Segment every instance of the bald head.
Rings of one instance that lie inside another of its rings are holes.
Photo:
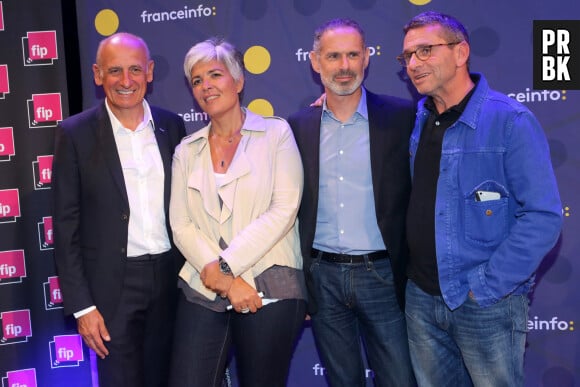
[[[145,58],[148,62],[150,59],[150,53],[147,45],[145,41],[141,38],[133,34],[124,32],[120,32],[112,35],[102,40],[99,44],[96,55],[96,65],[102,65],[103,56],[103,52],[108,48],[119,48],[126,47],[144,50]]]

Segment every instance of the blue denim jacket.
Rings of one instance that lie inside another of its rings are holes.
[[[492,305],[509,294],[526,294],[533,285],[536,270],[543,258],[556,243],[562,225],[562,209],[547,142],[544,132],[534,115],[524,106],[504,95],[490,89],[482,74],[471,74],[476,88],[462,115],[446,132],[443,140],[435,207],[435,237],[440,286],[444,301],[452,309],[459,307],[465,300],[470,289],[481,308]],[[415,126],[410,140],[411,174],[421,133],[429,114],[423,99],[419,102]],[[499,192],[499,200],[476,201],[476,191]]]

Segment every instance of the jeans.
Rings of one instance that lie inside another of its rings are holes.
[[[526,295],[513,295],[505,298],[490,307],[482,308],[469,297],[463,304],[453,311],[448,308],[440,296],[433,296],[423,292],[413,281],[408,281],[406,291],[406,317],[412,363],[419,386],[453,387],[464,386],[516,387],[524,385],[523,368],[528,312],[528,300]]]
[[[311,316],[315,341],[324,367],[328,383],[335,387],[353,387],[366,385],[365,372],[361,350],[361,337],[363,342],[369,365],[374,370],[374,382],[376,386],[390,386],[403,387],[415,385],[410,360],[404,314],[398,305],[394,290],[393,276],[389,258],[358,264],[348,264],[332,263],[316,258],[310,267],[315,286],[313,295],[318,303],[319,308],[317,313]]]
[[[175,387],[217,387],[221,385],[232,348],[235,354],[240,387],[282,387],[286,386],[292,354],[305,317],[306,304],[304,300],[291,299],[279,301],[265,306],[256,313],[216,312],[186,300],[182,292],[178,302],[177,317],[169,386]]]

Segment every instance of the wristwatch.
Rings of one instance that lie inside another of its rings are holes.
[[[220,256],[218,260],[220,270],[223,274],[233,276],[232,270],[231,269],[226,261]]]

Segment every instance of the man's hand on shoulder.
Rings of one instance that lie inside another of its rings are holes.
[[[319,97],[316,100],[309,105],[312,107],[319,107],[323,106],[324,100],[326,96],[326,94],[324,93]]]
[[[103,360],[109,353],[103,341],[110,341],[110,337],[102,316],[98,310],[93,310],[77,319],[77,326],[79,334],[82,336],[86,344]]]

